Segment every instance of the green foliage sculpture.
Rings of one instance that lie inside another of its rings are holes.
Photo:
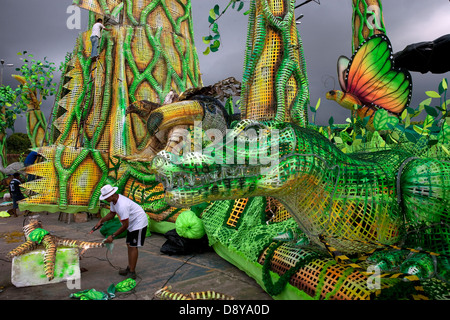
[[[20,109],[27,111],[27,132],[33,147],[34,148],[48,144],[47,125],[47,121],[43,113],[40,108],[42,104],[48,97],[53,96],[56,92],[56,83],[53,82],[55,67],[53,62],[49,62],[46,57],[42,60],[36,60],[32,54],[28,54],[26,50],[17,54],[20,56],[24,56],[22,66],[15,70],[20,72],[20,75],[12,75],[19,82],[19,86],[16,93],[19,98],[16,103]]]

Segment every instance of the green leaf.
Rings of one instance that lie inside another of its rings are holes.
[[[336,136],[334,138],[335,143],[338,144],[342,144],[343,142],[343,141],[340,137]]]
[[[429,98],[423,101],[419,104],[419,110],[423,109],[424,107],[424,105],[430,105],[432,101],[432,98]]]
[[[317,111],[320,106],[321,102],[321,98],[319,98],[316,104],[315,110]]]
[[[425,106],[425,112],[426,110],[427,114],[431,115],[433,117],[437,117],[438,115],[438,113],[436,109],[430,106],[425,105],[424,108]]]
[[[363,127],[366,127],[368,123],[369,122],[371,117],[370,116],[366,116],[363,120]]]
[[[441,106],[441,108],[445,111],[443,112],[447,111],[447,106],[449,106],[450,104],[450,99],[448,100],[443,102]]]
[[[393,116],[389,116],[388,119],[388,124],[389,128],[393,130],[395,126],[399,123],[399,119],[398,118]]]
[[[406,108],[406,109],[409,115],[410,114],[414,114],[415,112],[415,110],[413,108],[410,107]]]
[[[417,141],[417,140],[413,134],[407,131],[405,133],[406,138],[411,142],[414,143],[418,142]]]
[[[434,117],[430,115],[427,115],[424,120],[423,123],[423,128],[427,129],[428,128],[432,126],[434,121]]]
[[[216,18],[215,8],[211,9],[210,9],[209,13],[209,17],[211,17],[214,21]]]
[[[208,55],[209,54],[211,50],[210,51],[210,47],[207,47],[205,51],[203,53],[204,55]]]
[[[401,117],[402,118],[400,119],[405,120],[406,116],[407,118],[408,112],[406,109],[402,112]]]
[[[212,39],[212,36],[207,36],[202,38],[204,43],[207,44],[209,44]]]
[[[241,11],[244,6],[244,2],[242,0],[242,3],[241,1],[237,10],[238,12]]]
[[[211,47],[211,51],[215,52],[212,50],[215,49],[217,50],[218,49],[220,45],[220,41],[219,40],[215,40],[214,43],[209,47]]]
[[[219,33],[218,30],[218,24],[216,23],[214,23],[211,30],[215,33],[218,34]]]
[[[404,124],[405,128],[408,128],[410,125],[411,118],[409,117],[408,116],[405,120]]]
[[[434,91],[426,91],[426,95],[432,98],[440,98],[440,94],[438,92]]]
[[[374,116],[373,123],[374,127],[377,131],[382,130],[387,130],[388,114],[387,110],[381,109],[377,111],[376,111]]]
[[[442,141],[446,142],[450,141],[450,125],[446,122],[444,122],[442,126],[441,132],[439,133],[438,138],[440,140],[444,140]]]
[[[219,5],[216,4],[214,7],[214,12],[217,17],[219,14]]]
[[[398,142],[400,139],[400,137],[398,133],[396,132],[392,132],[391,134],[391,138],[396,142]]]
[[[379,109],[375,114],[373,122],[374,126],[374,127],[377,131],[384,130],[393,130],[395,126],[399,123],[399,119],[397,117],[391,116],[390,116],[386,110],[382,109]]]
[[[441,145],[442,148],[447,155],[450,156],[450,153],[448,149],[443,145]]]
[[[333,126],[334,122],[334,118],[332,117],[330,117],[328,122],[330,126]]]
[[[439,85],[439,94],[441,95],[447,90],[448,86],[447,80],[448,79],[444,78]]]

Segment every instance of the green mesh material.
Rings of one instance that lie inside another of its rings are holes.
[[[250,261],[256,261],[263,250],[272,240],[277,234],[296,227],[296,222],[292,219],[283,222],[267,225],[263,219],[265,215],[264,210],[266,203],[263,197],[250,198],[245,211],[240,218],[242,221],[238,228],[230,227],[226,223],[232,211],[233,207],[234,201],[216,201],[203,214],[202,219],[207,232],[210,245],[218,242],[244,254]]]
[[[235,126],[233,131],[219,144],[214,145],[217,154],[220,149],[224,157],[215,158],[215,167],[205,154],[211,154],[206,146],[201,155],[194,152],[179,158],[176,164],[163,154],[158,155],[160,163],[165,164],[157,169],[165,183],[173,183],[168,194],[181,204],[196,204],[196,196],[201,187],[202,201],[215,201],[201,215],[211,244],[218,242],[247,256],[250,261],[255,261],[278,234],[297,226],[306,234],[317,252],[331,246],[341,256],[363,255],[373,250],[384,249],[386,254],[399,243],[412,244],[413,252],[426,251],[437,252],[437,270],[439,275],[448,278],[448,260],[445,255],[449,247],[447,221],[449,202],[448,194],[450,174],[447,163],[433,159],[419,158],[399,148],[372,152],[345,154],[316,131],[287,123],[265,122],[255,122],[244,120]],[[250,126],[255,129],[258,151],[265,147],[260,131],[268,132],[268,141],[275,145],[279,160],[273,168],[265,173],[258,171],[263,165],[251,163],[256,151],[247,144],[243,145],[229,143],[228,137],[233,135],[239,139],[240,131]],[[346,281],[353,274],[365,270],[363,266],[358,265],[336,271],[338,275],[332,291],[323,294],[322,298],[329,298],[341,295],[351,299],[370,298],[375,292],[357,290],[358,281],[364,282],[368,279]],[[288,208],[293,218],[272,224],[266,224],[266,198],[261,196],[276,198]],[[428,277],[435,270],[428,253],[426,258],[417,257],[411,261],[411,266],[405,264],[401,270],[411,270],[418,276]],[[383,296],[402,298],[401,292],[405,292],[416,298],[422,294],[415,294],[396,283]],[[299,266],[307,267],[312,261],[302,261],[306,258],[299,258],[286,269],[294,271]],[[243,160],[225,164],[228,153]],[[217,200],[230,198],[229,193],[238,199],[230,201]],[[207,175],[197,168],[209,168]],[[269,284],[268,288],[276,288],[276,284]],[[271,135],[277,133],[275,143]],[[341,293],[341,286],[349,291]],[[199,181],[192,185],[187,181]],[[246,203],[241,197],[249,197]],[[295,254],[292,250],[284,254]],[[280,290],[274,289],[272,295]],[[329,244],[324,246],[323,239]]]

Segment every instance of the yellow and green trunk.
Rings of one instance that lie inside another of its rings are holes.
[[[107,183],[118,185],[121,193],[140,203],[151,217],[158,221],[170,221],[180,210],[168,206],[163,199],[163,189],[153,176],[136,171],[123,165],[117,156],[131,155],[142,150],[149,138],[144,120],[135,114],[126,115],[126,108],[135,101],[146,100],[161,104],[171,89],[179,93],[189,88],[202,86],[198,58],[194,42],[190,0],[98,1],[75,0],[74,4],[89,10],[89,30],[79,35],[74,50],[68,57],[54,109],[50,145],[37,150],[48,160],[28,168],[27,172],[43,178],[23,185],[37,193],[20,206],[35,211],[40,210],[74,212],[86,211],[95,212],[99,209],[100,188]],[[104,23],[109,18],[116,20],[109,33],[104,31],[100,42],[98,63],[93,63],[90,57],[91,49],[90,30],[97,17],[103,17]]]

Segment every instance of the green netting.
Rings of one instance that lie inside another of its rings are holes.
[[[273,237],[289,229],[296,228],[296,222],[292,219],[277,223],[268,225],[265,220],[265,213],[266,199],[262,197],[255,197],[248,200],[245,210],[241,213],[240,222],[238,228],[228,226],[227,222],[233,210],[236,201],[216,201],[203,214],[202,219],[211,245],[217,242],[221,243],[243,254],[251,261],[256,261],[262,252],[271,242]]]

